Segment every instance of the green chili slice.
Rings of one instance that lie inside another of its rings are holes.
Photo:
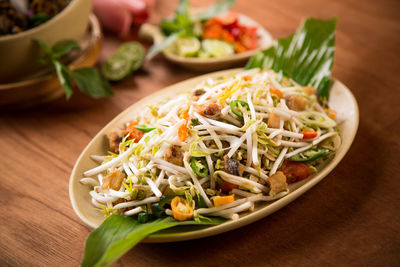
[[[248,103],[245,102],[240,100],[235,100],[230,102],[230,107],[233,113],[237,116],[241,118],[243,118],[243,114],[241,110],[239,109],[239,105],[247,109],[248,110],[250,110]]]
[[[201,177],[205,177],[209,175],[209,171],[207,163],[205,158],[203,157],[191,157],[190,164],[192,169],[197,176]]]
[[[313,161],[319,158],[323,157],[327,155],[331,152],[331,150],[324,148],[312,148],[310,149],[305,151],[301,153],[295,155],[289,158],[289,159],[293,161],[304,162]]]
[[[144,132],[149,132],[155,129],[156,129],[156,128],[149,125],[141,124],[143,125],[136,125],[133,127]]]

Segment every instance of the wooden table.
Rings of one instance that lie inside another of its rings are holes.
[[[337,50],[333,75],[352,89],[360,108],[360,123],[358,133],[352,147],[338,167],[319,184],[296,201],[272,215],[246,227],[213,237],[179,243],[159,244],[140,244],[120,260],[116,265],[157,266],[161,265],[174,266],[286,266],[347,266],[400,266],[400,103],[400,2],[396,0],[333,1],[327,0],[279,0],[239,0],[234,9],[251,16],[262,24],[276,37],[282,37],[293,32],[305,16],[325,18],[336,16],[340,18],[337,33]],[[68,195],[68,179],[75,160],[97,131],[124,109],[141,98],[166,86],[198,74],[168,63],[158,56],[134,76],[114,86],[116,96],[102,100],[92,100],[78,93],[68,102],[62,99],[35,109],[17,112],[2,112],[0,119],[0,182],[0,265],[36,265],[61,266],[80,265],[85,239],[90,231],[73,212]],[[152,23],[172,12],[177,1],[159,1]],[[114,51],[120,40],[106,35],[101,60]],[[192,1],[198,5],[207,1]]]

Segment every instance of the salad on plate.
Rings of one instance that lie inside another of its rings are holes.
[[[340,144],[339,128],[334,118],[336,112],[319,103],[315,87],[301,86],[292,80],[271,70],[251,69],[232,76],[206,80],[177,97],[149,106],[123,127],[112,130],[108,135],[110,154],[105,156],[93,156],[101,165],[83,173],[88,177],[80,181],[94,187],[90,193],[93,205],[103,211],[106,215],[115,214],[137,217],[141,223],[156,218],[170,216],[179,221],[194,219],[199,216],[218,216],[229,219],[238,219],[241,212],[253,209],[257,201],[272,201],[289,193],[288,184],[305,179],[317,171],[334,153]]]

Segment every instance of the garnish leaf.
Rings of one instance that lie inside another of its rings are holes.
[[[147,60],[149,60],[174,42],[177,38],[179,34],[177,32],[170,35],[161,42],[156,44],[151,47],[146,57]]]
[[[186,15],[188,14],[189,6],[189,0],[180,0],[177,7],[176,11],[176,15]]]
[[[328,100],[331,82],[330,76],[334,58],[335,44],[335,30],[338,19],[323,20],[307,18],[295,33],[285,38],[279,39],[273,46],[268,49],[261,51],[251,58],[247,64],[245,69],[258,68],[270,68],[277,72],[281,71],[286,75],[301,85],[305,86],[308,85],[315,87],[321,100]]]
[[[73,40],[63,40],[59,42],[58,42],[52,47],[52,51],[51,53],[52,57],[57,59],[69,53],[74,50],[79,50],[80,48],[80,46],[77,41]]]
[[[71,80],[68,69],[62,64],[58,61],[54,60],[53,63],[54,66],[59,80],[61,85],[65,92],[66,97],[68,100],[71,96],[73,92],[73,88],[72,85]]]
[[[51,55],[52,51],[50,47],[47,44],[40,40],[36,39],[32,40],[37,43],[41,49],[42,50],[48,55]]]
[[[77,84],[79,89],[84,93],[94,98],[100,98],[109,96],[113,95],[113,91],[111,87],[107,81],[100,73],[97,69],[93,68],[81,68],[75,70],[71,72],[72,76]]]
[[[217,2],[207,8],[207,10],[196,16],[194,17],[197,19],[203,20],[207,20],[213,17],[217,16],[226,12],[230,9],[229,8],[235,4],[235,0],[224,0]]]
[[[111,215],[96,229],[89,235],[86,241],[85,251],[82,263],[82,267],[89,266],[109,266],[147,236],[158,231],[180,225],[211,225],[223,223],[225,220],[218,218],[200,218],[196,221],[187,221],[179,222],[170,217],[155,220],[147,223],[141,224],[136,220],[132,218],[118,215]]]

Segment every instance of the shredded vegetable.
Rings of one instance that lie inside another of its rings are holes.
[[[331,159],[340,144],[340,132],[332,111],[326,103],[320,104],[313,88],[303,87],[271,70],[249,70],[235,75],[206,80],[182,95],[146,107],[121,129],[114,129],[109,136],[109,144],[117,150],[106,156],[92,156],[99,166],[85,172],[80,183],[91,187],[90,195],[94,206],[107,215],[118,214],[137,217],[141,223],[155,218],[171,216],[178,220],[195,219],[199,216],[216,216],[236,220],[241,212],[253,210],[258,201],[275,201],[290,192],[290,184],[307,178]]]

